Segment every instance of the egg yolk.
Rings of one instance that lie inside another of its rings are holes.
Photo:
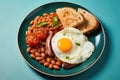
[[[59,49],[63,52],[65,52],[65,53],[70,51],[72,48],[72,42],[67,38],[62,38],[58,40],[57,45]]]

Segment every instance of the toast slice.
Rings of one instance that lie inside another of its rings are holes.
[[[97,19],[94,17],[96,16],[94,16],[90,13],[87,11],[80,8],[78,8],[78,13],[83,15],[85,21],[84,22],[84,23],[76,27],[84,34],[88,34],[92,32],[93,32],[98,29],[99,23]]]
[[[84,20],[82,15],[77,13],[75,9],[70,7],[62,7],[64,8],[60,8],[56,9],[56,12],[60,20],[63,25],[64,28],[69,27],[75,27],[83,23],[84,21]]]

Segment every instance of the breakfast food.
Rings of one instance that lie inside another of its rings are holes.
[[[51,69],[60,69],[61,65],[62,65],[62,61],[55,56],[51,48],[51,40],[53,35],[57,32],[63,29],[63,26],[60,21],[56,13],[57,12],[52,12],[49,14],[45,13],[41,16],[34,17],[36,18],[30,22],[30,26],[29,26],[27,31],[26,32],[26,42],[28,46],[27,51],[30,55],[30,57],[36,60],[41,64],[42,64],[46,67],[50,68]]]
[[[52,40],[51,44],[52,42],[52,48],[54,52],[54,53],[61,61],[71,64],[76,64],[80,63],[84,61],[91,56],[92,52],[94,51],[94,47],[92,43],[89,41],[88,41],[87,37],[82,34],[79,30],[72,27],[67,27],[69,28],[66,28],[58,32],[53,36]]]
[[[65,8],[60,8],[56,9],[56,12],[58,16],[59,17],[61,22],[62,22],[64,28],[68,27],[72,26],[70,27],[75,27],[83,23],[84,21],[84,20],[81,14],[78,14],[74,8],[68,7],[63,7]]]
[[[62,68],[63,68],[67,69],[72,68],[78,65],[79,64],[71,64],[64,62],[62,64]]]
[[[84,34],[88,34],[98,29],[98,26],[99,24],[97,20],[92,14],[87,11],[80,8],[79,7],[77,13],[76,10],[72,8],[68,7],[64,7],[62,8],[58,8],[56,11],[57,14],[60,19],[60,20],[62,23],[64,28],[69,27],[77,27],[77,29],[78,29]]]
[[[51,44],[51,40],[53,35],[53,32],[51,31],[49,31],[49,34],[46,40],[46,51],[49,56],[54,56],[54,54],[52,50]]]
[[[77,13],[75,9],[68,7],[62,7],[64,8],[60,8],[56,9],[56,12],[52,12],[49,14],[45,13],[41,16],[39,16],[35,17],[35,19],[31,21],[27,31],[26,32],[26,39],[27,47],[28,45],[27,51],[30,55],[30,57],[36,60],[41,64],[48,68],[53,69],[59,70],[61,68],[59,67],[66,68],[71,68],[78,65],[83,62],[87,60],[92,54],[94,50],[94,46],[92,42],[90,42],[88,38],[83,34],[88,33],[94,31],[98,28],[97,26],[98,23],[95,17],[93,15],[86,11],[86,12],[82,10],[80,9],[79,8]],[[83,13],[85,12],[85,14]],[[94,29],[93,27],[94,25]],[[96,20],[96,23],[95,21]]]
[[[87,34],[86,33],[88,34],[92,32],[93,32],[98,29],[98,25],[99,25],[98,21],[92,14],[87,11],[80,8],[78,8],[78,13],[83,15],[84,19],[84,23],[76,27],[79,29],[80,29],[83,34]]]

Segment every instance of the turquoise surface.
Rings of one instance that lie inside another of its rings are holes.
[[[19,30],[18,37],[18,45],[21,53],[24,58],[31,67],[42,73],[52,76],[60,77],[71,76],[81,73],[86,70],[90,67],[95,64],[95,63],[100,57],[103,51],[105,46],[105,42],[106,42],[104,30],[101,24],[99,25],[99,29],[95,32],[88,36],[88,39],[94,44],[95,48],[95,49],[91,57],[81,64],[76,66],[76,67],[69,69],[65,69],[61,68],[60,70],[56,70],[50,69],[49,68],[42,65],[37,61],[31,58],[30,57],[29,53],[26,52],[27,46],[25,39],[26,35],[26,31],[30,24],[30,20],[31,21],[38,15],[43,15],[43,13],[49,13],[55,11],[55,9],[59,8],[60,7],[66,6],[74,8],[83,8],[83,7],[72,3],[66,2],[52,2],[54,3],[49,3],[44,5],[37,8],[28,15],[27,16],[22,23]]]
[[[120,38],[119,33],[120,35],[120,29],[119,25],[120,21],[120,12],[119,5],[120,1],[118,0],[78,0],[53,0],[8,0],[0,0],[0,36],[1,34],[0,41],[0,80],[51,80],[68,80],[113,80],[119,80],[120,78],[120,51],[119,47],[120,43]],[[50,77],[39,73],[30,68],[25,62],[20,53],[18,48],[17,41],[17,33],[20,26],[20,25],[25,17],[33,10],[43,4],[50,2],[54,2],[56,1],[67,1],[75,3],[80,5],[86,8],[96,15],[103,25],[104,26],[107,37],[106,46],[105,50],[102,56],[98,62],[91,68],[85,72],[81,74],[72,77],[64,78],[60,78]]]

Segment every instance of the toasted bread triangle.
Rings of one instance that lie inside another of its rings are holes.
[[[92,14],[87,11],[80,8],[78,8],[78,13],[83,15],[84,19],[85,20],[83,24],[80,25],[76,28],[80,29],[80,32],[81,30],[83,34],[90,33],[96,30],[97,29],[98,29],[99,22],[98,21],[95,17],[95,16],[92,15]]]
[[[60,8],[56,9],[56,12],[59,18],[62,23],[64,28],[69,27],[75,27],[83,23],[84,21],[82,15],[77,13],[75,9],[70,7],[63,7],[65,8]]]

